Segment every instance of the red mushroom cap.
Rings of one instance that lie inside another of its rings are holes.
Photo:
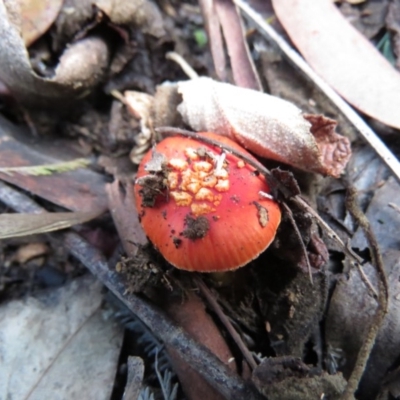
[[[233,270],[247,264],[267,248],[274,238],[281,218],[281,213],[278,205],[275,201],[260,194],[270,192],[264,177],[243,160],[216,147],[194,139],[177,136],[165,139],[147,153],[140,164],[135,185],[135,198],[142,225],[147,236],[168,262],[178,268],[191,271],[210,272]],[[249,153],[231,140],[213,133],[200,134],[227,145],[250,157]]]

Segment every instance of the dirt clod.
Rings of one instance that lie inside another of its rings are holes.
[[[186,228],[183,232],[183,236],[189,239],[193,240],[200,239],[205,237],[210,227],[208,219],[206,217],[202,216],[195,218],[188,214],[185,219],[185,224]]]

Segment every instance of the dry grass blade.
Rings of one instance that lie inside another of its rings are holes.
[[[346,117],[356,128],[364,138],[375,150],[396,176],[400,180],[400,163],[394,155],[378,137],[375,133],[355,111],[352,107],[347,104],[324,80],[319,77],[298,53],[267,23],[265,22],[263,18],[242,0],[235,0],[235,2],[249,19],[256,25],[260,33],[270,42],[278,46],[282,53],[316,85]]]
[[[0,214],[0,239],[3,239],[38,234],[64,229],[79,224],[86,222],[96,217],[104,211],[102,209],[90,212],[73,212],[53,213],[31,214]]]
[[[84,158],[80,158],[74,160],[58,163],[33,166],[9,167],[4,167],[0,168],[0,173],[11,175],[15,173],[24,175],[39,176],[43,176],[50,175],[54,173],[61,173],[75,170],[81,168],[87,167],[91,161]]]

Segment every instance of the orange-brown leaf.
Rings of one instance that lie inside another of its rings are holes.
[[[400,75],[380,53],[374,48],[372,44],[345,19],[330,0],[273,0],[274,9],[280,21],[293,41],[304,57],[315,70],[321,76],[350,103],[358,109],[386,124],[396,128],[400,128]]]

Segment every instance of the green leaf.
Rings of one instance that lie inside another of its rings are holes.
[[[203,48],[206,46],[208,39],[206,34],[204,30],[202,29],[195,29],[193,33],[194,38],[199,48]]]

